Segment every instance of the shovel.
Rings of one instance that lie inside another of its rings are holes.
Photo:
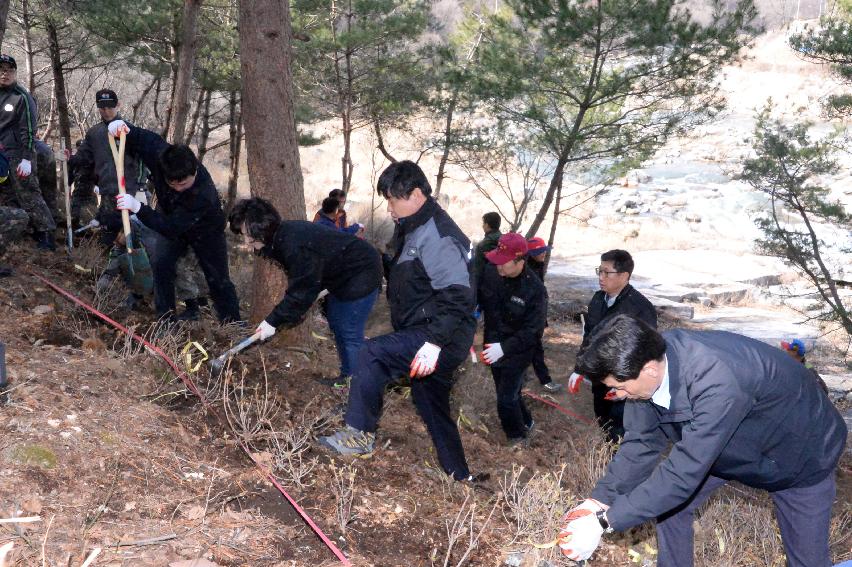
[[[251,345],[260,339],[260,333],[257,333],[243,340],[235,346],[225,352],[220,356],[211,361],[211,372],[214,377],[218,376],[221,373],[230,357],[238,353]]]

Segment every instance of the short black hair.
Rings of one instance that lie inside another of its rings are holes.
[[[193,151],[186,144],[174,144],[163,150],[159,157],[159,161],[165,177],[167,181],[179,181],[196,174],[198,167],[198,161]]]
[[[431,195],[432,189],[422,169],[416,163],[407,160],[390,164],[381,174],[377,183],[377,193],[386,199],[390,196],[398,198],[408,198],[415,188],[419,188],[425,197]]]
[[[628,274],[632,274],[634,267],[634,262],[629,252],[619,249],[615,249],[603,253],[600,258],[601,261],[612,261],[616,272],[627,272]]]
[[[346,196],[346,192],[341,189],[337,188],[332,190],[331,190],[328,195],[329,198],[333,198],[338,199],[341,197],[345,197]]]
[[[484,214],[482,218],[483,222],[489,226],[493,230],[499,230],[501,225],[502,220],[500,214],[496,212],[489,212]]]
[[[636,379],[646,363],[652,360],[661,360],[666,351],[666,343],[661,334],[644,322],[623,313],[599,325],[592,333],[585,347],[578,353],[577,360],[578,372],[596,383],[611,375],[620,382]]]
[[[281,222],[280,215],[273,205],[263,198],[251,198],[238,201],[230,213],[228,218],[231,230],[236,234],[242,234],[242,227],[245,225],[249,237],[261,241],[266,245],[271,245]]]
[[[338,197],[330,196],[322,201],[321,209],[324,214],[331,214],[336,212],[339,207]]]

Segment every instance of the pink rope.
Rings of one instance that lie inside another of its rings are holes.
[[[145,346],[161,358],[183,382],[192,393],[198,397],[204,407],[213,413],[222,426],[229,430],[227,422],[202,394],[189,376],[178,367],[160,348],[143,337],[134,333],[129,329],[81,300],[69,292],[32,271],[32,275],[58,293],[134,339]],[[241,448],[267,480],[284,496],[301,517],[323,542],[345,566],[351,567],[351,563],[342,552],[324,533],[295,500],[291,497],[274,477],[253,455],[248,447],[236,434],[235,436]]]

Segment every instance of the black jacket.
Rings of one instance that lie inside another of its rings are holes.
[[[34,147],[37,125],[37,110],[33,99],[25,88],[16,83],[8,87],[0,88],[0,151],[3,151],[10,160],[26,159],[31,161],[35,159]]]
[[[379,288],[382,276],[381,260],[378,251],[366,241],[349,234],[317,224],[304,221],[283,221],[275,234],[272,244],[263,248],[261,254],[278,262],[287,273],[288,286],[284,297],[265,320],[271,325],[291,327],[299,324],[322,290],[327,289],[331,295],[345,302],[362,298]]]
[[[118,194],[118,181],[114,162],[109,144],[107,122],[102,121],[88,130],[78,150],[73,159],[74,175],[83,175],[92,180],[99,188],[100,193],[103,198],[114,196]],[[136,155],[128,151],[125,156],[124,165],[125,186],[126,192],[135,195],[137,191],[144,188],[147,175],[143,165]],[[115,119],[121,119],[119,114]]]
[[[647,400],[626,402],[624,416],[626,435],[604,477],[598,483],[591,496],[610,506],[607,516],[613,529],[623,530],[664,514],[685,502],[699,488],[708,474],[770,491],[810,486],[824,480],[835,468],[847,439],[847,428],[841,415],[812,377],[808,369],[777,348],[746,337],[727,332],[674,330],[664,333],[671,400],[669,410]],[[671,443],[671,451],[661,460]]]
[[[454,346],[467,351],[472,343],[475,321],[473,317],[474,301],[468,264],[470,242],[446,212],[430,196],[417,213],[399,220],[395,229],[392,248],[396,252],[389,264],[387,295],[394,329],[424,329],[429,341],[443,348]]]
[[[657,328],[657,313],[650,301],[628,283],[622,290],[611,307],[607,307],[606,295],[603,290],[597,291],[590,302],[585,319],[584,334],[581,349],[587,345],[591,333],[601,322],[616,315],[623,314],[629,315],[646,323],[653,328]]]
[[[479,304],[484,315],[484,343],[500,343],[506,359],[521,357],[532,357],[534,350],[544,331],[546,316],[547,296],[543,283],[528,266],[515,278],[501,277],[493,263],[488,263],[483,270],[478,292]]]
[[[147,205],[143,204],[137,216],[147,227],[170,239],[183,239],[189,241],[197,241],[212,233],[225,231],[226,220],[217,191],[210,175],[204,166],[199,163],[194,184],[188,189],[179,193],[169,187],[159,161],[159,155],[170,145],[156,133],[130,125],[130,132],[127,136],[126,151],[137,155],[150,172],[157,200],[157,210],[153,209]]]

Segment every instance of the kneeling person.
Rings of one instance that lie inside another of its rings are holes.
[[[524,374],[532,362],[543,333],[545,325],[547,300],[543,283],[526,264],[527,242],[524,237],[516,233],[508,233],[500,236],[497,248],[485,254],[488,264],[484,267],[478,291],[479,304],[484,315],[484,348],[481,359],[490,366],[497,393],[497,409],[503,430],[511,445],[524,442],[533,425],[533,419],[521,396]]]
[[[367,242],[354,236],[305,221],[282,221],[276,209],[268,202],[258,197],[238,202],[229,216],[231,231],[244,236],[245,241],[259,254],[277,261],[287,274],[288,285],[284,298],[257,328],[263,341],[272,336],[279,327],[293,327],[299,324],[322,290],[328,290],[327,319],[334,334],[340,362],[340,381],[350,376],[356,364],[359,351],[363,343],[365,325],[377,297],[382,277],[382,267],[379,252]]]
[[[396,224],[393,241],[394,257],[390,260],[387,294],[394,333],[368,340],[361,350],[351,386],[345,418],[346,428],[319,441],[338,452],[348,454],[365,454],[372,451],[382,407],[385,387],[405,374],[412,376],[411,388],[412,398],[432,438],[439,461],[445,472],[458,480],[469,479],[469,472],[457,425],[450,412],[449,396],[454,382],[454,372],[469,354],[475,329],[473,297],[467,259],[469,241],[449,216],[431,196],[431,188],[421,168],[409,160],[389,165],[378,179],[377,192],[388,201],[388,210]]]

